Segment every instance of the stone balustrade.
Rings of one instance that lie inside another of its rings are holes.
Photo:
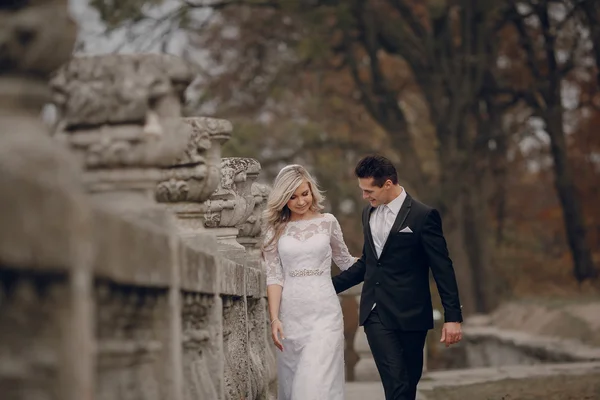
[[[269,336],[264,277],[259,260],[260,215],[270,188],[256,183],[261,167],[255,159],[221,158],[221,147],[233,133],[229,121],[200,117],[184,118],[181,113],[184,91],[194,77],[194,68],[176,57],[150,54],[93,56],[69,59],[77,30],[67,15],[66,1],[42,0],[34,2],[14,1],[8,9],[0,10],[0,67],[0,391],[2,399],[58,399],[62,400],[139,399],[197,400],[202,399],[274,399],[275,359]],[[41,107],[52,99],[59,114],[51,133],[39,118]]]

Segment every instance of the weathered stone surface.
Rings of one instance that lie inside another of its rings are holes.
[[[183,120],[192,127],[194,134],[183,156],[178,159],[176,164],[189,164],[197,162],[207,162],[207,158],[214,158],[220,163],[221,159],[220,154],[220,146],[230,139],[233,128],[232,123],[226,120],[206,117],[190,117]],[[212,168],[217,172],[216,176],[220,176],[220,171],[219,164],[215,164]],[[218,179],[214,184],[213,191],[218,184]],[[211,149],[216,151],[211,152]]]
[[[191,127],[192,133],[184,153],[172,164],[170,168],[163,171],[163,181],[158,184],[156,190],[156,197],[158,201],[169,203],[188,202],[205,202],[218,186],[220,180],[221,146],[231,135],[232,127],[230,121],[201,117],[195,117],[182,120]]]
[[[82,204],[81,191],[76,173],[76,165],[69,155],[49,138],[45,127],[39,119],[41,108],[49,99],[50,94],[45,80],[50,72],[69,58],[75,41],[76,27],[69,17],[64,2],[48,1],[15,1],[10,8],[0,12],[0,194],[0,262],[16,267],[61,269],[72,265],[74,252],[68,231],[81,229],[86,218],[86,210]],[[47,236],[47,231],[54,231],[55,235]]]
[[[55,138],[66,143],[75,151],[84,167],[91,170],[106,168],[141,167],[153,167],[169,166],[185,145],[186,140],[191,134],[191,130],[184,124],[174,118],[160,121],[160,136],[149,136],[144,125],[131,124],[115,126],[106,125],[69,132],[63,131],[55,133]],[[161,174],[157,174],[157,180],[161,178]]]
[[[228,259],[221,258],[218,263],[219,275],[219,292],[225,295],[236,296],[245,296],[245,284],[244,286],[245,268],[243,265]]]
[[[219,243],[219,251],[228,258],[238,263],[247,265],[248,258],[244,247],[238,240],[243,225],[250,221],[248,231],[252,230],[255,224],[253,213],[256,207],[256,202],[262,200],[262,194],[252,189],[260,171],[260,164],[256,160],[248,158],[223,158],[221,165],[221,180],[218,187],[208,200],[204,204],[204,225],[210,232],[216,236]],[[251,239],[255,241],[246,244],[252,249],[257,240]]]
[[[167,377],[163,372],[165,345],[168,328],[167,314],[168,306],[166,289],[154,289],[102,283],[97,283],[95,293],[96,315],[97,369],[96,399],[163,399],[169,396],[168,386],[166,382]]]
[[[72,400],[89,398],[93,384],[93,359],[91,313],[91,262],[93,255],[89,222],[90,208],[86,201],[77,172],[75,160],[51,139],[39,118],[42,107],[50,98],[46,82],[48,74],[70,56],[76,36],[75,26],[68,16],[66,1],[14,1],[0,12],[0,315],[0,394],[9,399],[59,399]]]
[[[476,384],[477,383],[498,381],[508,379],[521,379],[535,377],[546,377],[550,379],[561,375],[566,376],[571,375],[591,373],[598,373],[600,370],[600,362],[589,362],[585,363],[564,363],[554,364],[513,366],[509,368],[501,367],[472,368],[468,369],[431,372],[427,373],[427,379],[420,382],[419,386],[419,390],[425,391],[440,387],[451,387]]]
[[[246,307],[244,298],[237,298],[228,296],[223,298],[223,340],[224,362],[224,377],[225,399],[229,400],[250,398],[248,377],[249,371],[248,332],[246,311]]]
[[[77,26],[69,16],[66,7],[66,1],[44,0],[30,1],[18,0],[12,1],[11,7],[0,12],[0,62],[0,74],[10,74],[15,73],[44,78],[68,59],[71,55],[77,34]]]
[[[182,328],[184,375],[184,392],[183,396],[184,400],[211,399],[222,399],[223,371],[222,346],[222,304],[219,296],[198,294],[190,292],[182,292]]]
[[[68,177],[73,175],[73,171],[68,166],[59,164],[61,151],[52,148],[52,143],[44,143],[42,139],[39,146],[22,146],[2,133],[0,139],[0,206],[0,263],[10,266],[63,272],[75,266],[82,267],[78,257],[89,257],[89,242],[87,245],[89,211],[84,202],[82,188],[75,185],[76,181],[68,181]],[[24,155],[28,152],[33,157],[26,167],[20,168],[19,164],[26,162]],[[22,162],[12,163],[15,153],[9,156],[10,152],[19,152]],[[77,241],[72,235],[73,231],[79,235]],[[35,166],[48,168],[38,170]],[[33,143],[38,139],[31,138]],[[0,126],[4,120],[0,118]]]
[[[182,93],[193,78],[192,69],[178,57],[152,54],[83,57],[75,58],[59,69],[51,81],[54,101],[59,111],[59,120],[54,138],[68,146],[78,157],[85,172],[84,177],[87,190],[94,193],[118,192],[122,193],[133,192],[144,194],[141,200],[154,198],[155,185],[165,177],[163,167],[169,167],[184,151],[192,134],[192,128],[181,120]],[[128,203],[123,199],[119,199],[118,203]]]
[[[151,128],[158,118],[181,116],[181,105],[184,91],[194,78],[194,72],[191,66],[179,57],[163,54],[113,54],[109,55],[77,57],[59,69],[51,81],[54,94],[54,101],[60,109],[61,123],[68,132],[76,128],[106,125],[146,124],[146,128]],[[148,131],[148,135],[160,135],[160,131]]]
[[[192,243],[181,243],[181,286],[182,290],[190,291],[209,294],[215,293],[219,293],[219,272],[218,268],[219,262],[216,256],[205,251],[205,249],[212,247],[216,247],[216,240],[212,237],[208,235],[201,239],[205,241],[203,245],[196,241]]]
[[[247,300],[248,318],[249,367],[250,387],[250,398],[265,400],[268,398],[269,370],[267,351],[267,329],[268,317],[266,311],[266,300],[259,298]]]
[[[464,329],[465,335],[464,344],[467,360],[467,365],[471,367],[491,367],[511,365],[528,365],[555,362],[565,362],[600,361],[600,348],[588,346],[573,340],[539,336],[517,331],[499,329],[495,327],[475,326],[466,325]]]
[[[93,222],[96,253],[94,261],[94,270],[97,277],[110,279],[123,284],[131,284],[167,288],[171,283],[172,256],[170,245],[172,234],[169,230],[136,218],[124,218],[121,214],[113,212],[109,207],[97,206],[95,210]],[[164,226],[169,226],[165,222]]]
[[[246,284],[246,288],[245,292],[247,297],[259,298],[264,296],[263,288],[262,281],[266,281],[266,277],[264,273],[258,269],[252,268],[247,267],[245,270],[246,276],[245,280]]]
[[[262,215],[266,206],[266,201],[271,190],[270,186],[254,182],[251,187],[251,192],[254,197],[254,208],[245,222],[241,224],[237,241],[246,248],[247,252],[253,255],[254,259],[259,259],[260,255],[260,249],[259,247],[262,221]],[[253,267],[260,268],[259,262]]]
[[[55,72],[49,91],[43,79],[69,58],[75,35],[64,0],[15,1],[0,13],[0,242],[0,397],[15,400],[169,399],[263,399],[274,386],[275,357],[268,346],[264,275],[258,268],[256,245],[260,231],[260,208],[269,190],[255,183],[261,166],[254,159],[221,159],[221,145],[232,135],[230,122],[208,118],[181,118],[182,93],[193,77],[193,69],[181,60],[163,55],[114,55],[75,58]],[[39,120],[40,110],[52,93],[58,109],[58,124],[51,135]],[[242,247],[236,239],[247,240]]]
[[[61,326],[56,323],[60,318],[60,314],[68,305],[68,284],[65,277],[41,275],[27,277],[16,271],[5,270],[0,264],[0,392],[4,399],[61,399],[61,392],[58,383],[61,375]]]
[[[252,192],[252,185],[256,180],[260,171],[260,165],[256,160],[248,158],[226,158],[222,160],[221,169],[221,180],[219,186],[207,202],[207,209],[205,226],[212,228],[216,228],[237,227],[246,222],[254,210],[256,198]]]

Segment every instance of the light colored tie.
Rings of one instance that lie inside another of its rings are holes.
[[[378,216],[378,222],[377,227],[380,246],[380,250],[378,256],[380,256],[386,241],[389,232],[387,232],[387,225],[386,221],[391,211],[391,210],[387,205],[383,205],[381,211]]]
[[[383,205],[377,216],[377,226],[376,224],[377,232],[377,236],[380,244],[381,244],[379,249],[377,249],[377,258],[380,258],[386,240],[389,233],[387,230],[387,226],[386,219],[391,215],[391,210],[387,205]],[[372,310],[375,308],[377,303],[374,303],[371,309]]]

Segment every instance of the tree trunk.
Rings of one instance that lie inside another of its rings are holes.
[[[588,21],[588,25],[587,27],[590,31],[591,39],[593,46],[597,72],[597,81],[600,86],[600,6],[597,1],[588,0],[581,3],[581,7],[583,8],[585,14]]]
[[[596,277],[597,273],[591,257],[591,252],[586,240],[586,231],[581,203],[575,186],[572,172],[567,160],[567,148],[565,134],[563,128],[563,109],[561,105],[557,105],[548,109],[545,119],[547,123],[546,129],[550,137],[550,147],[553,160],[553,166],[555,174],[555,186],[562,208],[567,238],[574,264],[574,276],[579,282]]]
[[[448,248],[453,262],[461,299],[465,314],[479,312],[477,285],[473,272],[473,267],[469,251],[468,245],[465,241],[464,230],[466,220],[464,212],[462,190],[462,178],[464,177],[457,147],[442,143],[443,149],[439,151],[440,163],[440,181],[431,196],[430,205],[438,209],[442,216],[444,233],[448,243]],[[448,137],[443,131],[446,127],[437,125],[438,137]]]
[[[442,215],[443,229],[449,252],[452,260],[459,289],[460,299],[463,309],[463,314],[466,315],[477,312],[477,298],[473,281],[473,276],[469,258],[466,250],[467,247],[464,241],[463,228],[463,211],[461,203],[459,199],[455,198],[444,207],[445,211]]]
[[[486,175],[480,166],[475,165],[468,170],[463,180],[461,198],[463,225],[463,238],[472,276],[472,282],[475,299],[475,311],[479,313],[491,312],[496,305],[496,290],[490,278],[490,262],[489,243],[490,237],[489,230]]]
[[[495,242],[498,246],[502,244],[504,239],[504,232],[506,216],[507,198],[508,164],[507,154],[508,152],[508,138],[502,126],[503,123],[500,111],[494,109],[494,104],[488,104],[488,111],[489,117],[481,128],[485,133],[489,133],[488,137],[481,146],[487,147],[490,139],[492,139],[495,145],[493,149],[490,149],[489,162],[492,189],[490,206],[492,207],[496,223]]]
[[[414,146],[414,141],[413,141],[406,121],[388,120],[381,124],[386,130],[391,140],[392,145],[400,157],[401,161],[398,167],[398,178],[410,185],[421,197],[427,191],[429,180],[425,173],[423,172],[422,163]]]
[[[481,162],[483,153],[471,148],[471,143],[458,142],[454,145],[446,143],[440,153],[441,181],[439,187],[437,206],[444,216],[450,215],[449,221],[455,224],[450,226],[451,234],[457,236],[452,239],[451,256],[455,262],[455,268],[465,312],[485,313],[491,311],[495,304],[495,291],[491,283],[489,269],[490,261],[489,246],[490,232],[488,218],[488,210],[485,163]],[[438,124],[442,137],[458,137],[459,135],[442,132],[446,127]],[[474,129],[466,123],[461,123],[460,129]],[[460,255],[461,265],[454,255]]]
[[[506,216],[506,210],[507,204],[506,200],[507,192],[507,180],[508,176],[507,171],[507,142],[506,137],[501,137],[496,141],[497,147],[492,162],[494,186],[495,186],[494,201],[494,212],[496,220],[496,237],[495,239],[496,245],[501,245],[504,240],[504,232]]]

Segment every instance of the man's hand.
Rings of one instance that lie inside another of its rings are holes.
[[[457,322],[447,322],[443,325],[441,338],[440,342],[445,343],[446,347],[448,347],[453,344],[458,343],[462,338],[461,323]]]

